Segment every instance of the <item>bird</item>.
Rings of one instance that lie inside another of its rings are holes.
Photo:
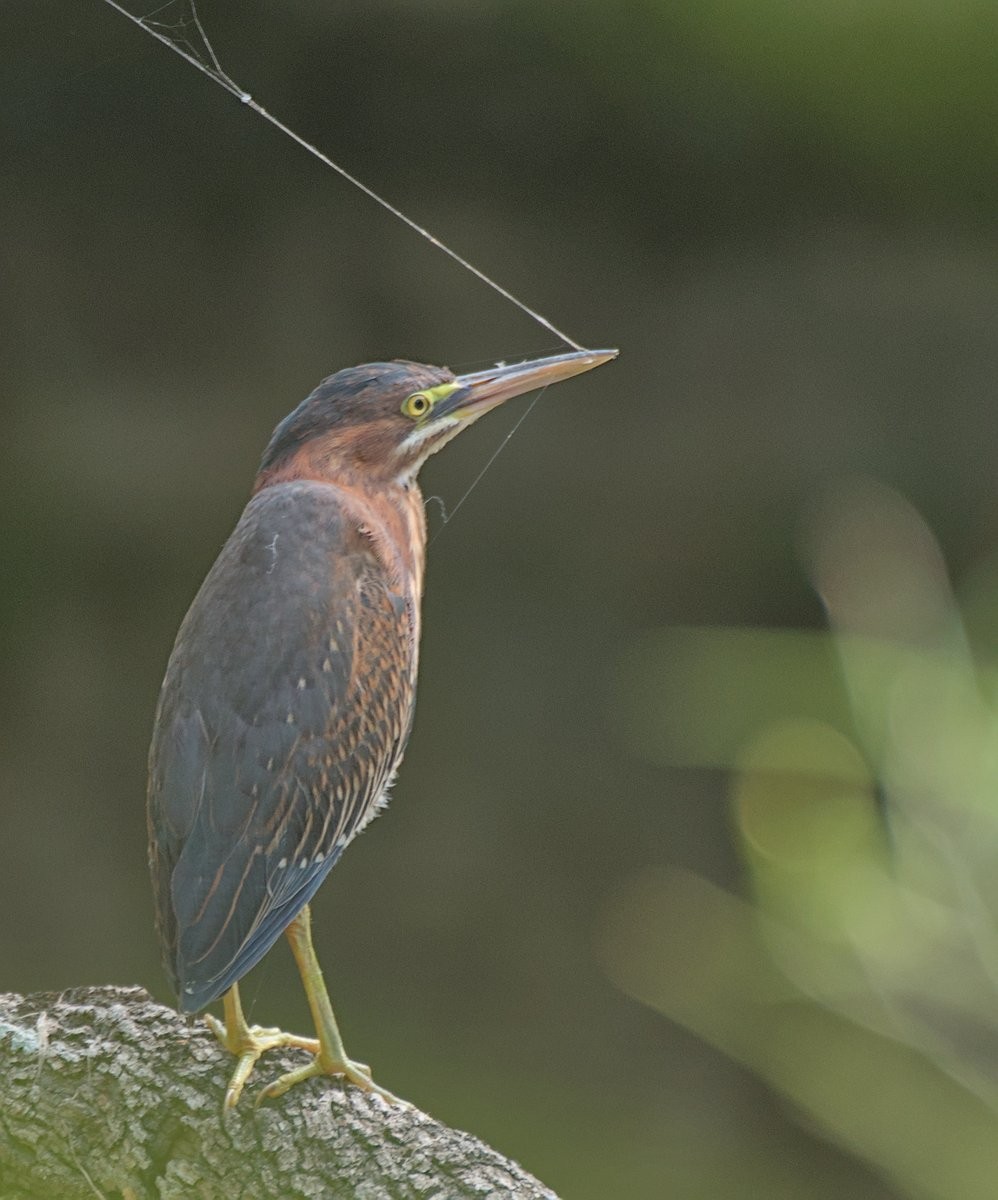
[[[224,1020],[206,1015],[208,1025],[236,1061],[222,1107],[233,1109],[262,1053],[287,1046],[309,1051],[309,1062],[262,1088],[257,1103],[314,1076],[339,1076],[390,1103],[403,1103],[373,1080],[370,1067],[347,1056],[314,948],[309,903],[346,847],[385,806],[411,730],[415,698],[427,525],[417,474],[427,459],[480,417],[508,399],[592,369],[616,357],[617,350],[582,350],[459,375],[441,367],[400,360],[349,367],[327,377],[276,428],[265,450],[249,501],[180,624],[158,699],[149,754],[147,819],[156,923],[165,969],[183,1014],[196,1014],[222,997]],[[247,1023],[238,982],[269,950],[286,932],[315,1025],[314,1039]]]

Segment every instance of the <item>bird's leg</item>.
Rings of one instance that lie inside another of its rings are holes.
[[[301,977],[318,1036],[318,1049],[312,1062],[279,1078],[260,1092],[257,1103],[265,1099],[279,1096],[301,1081],[319,1075],[341,1075],[350,1082],[390,1103],[405,1105],[404,1101],[374,1083],[369,1066],[350,1060],[347,1056],[331,1005],[311,938],[310,910],[307,904],[286,930]]]
[[[287,1033],[277,1028],[265,1028],[248,1024],[244,1015],[237,983],[223,997],[224,1023],[208,1013],[204,1016],[206,1023],[224,1047],[237,1057],[238,1061],[225,1096],[224,1109],[231,1109],[236,1105],[244,1086],[258,1059],[267,1050],[288,1047],[302,1048],[316,1054],[320,1053],[320,1044],[318,1040]]]

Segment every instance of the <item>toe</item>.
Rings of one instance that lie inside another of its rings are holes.
[[[227,1089],[223,1107],[227,1110],[233,1109],[237,1104],[247,1080],[252,1071],[259,1056],[259,1052],[247,1051],[240,1056]]]
[[[281,1096],[292,1087],[298,1083],[322,1073],[318,1060],[314,1059],[311,1063],[295,1071],[283,1075],[262,1089],[256,1099],[255,1103],[258,1107],[263,1101]]]

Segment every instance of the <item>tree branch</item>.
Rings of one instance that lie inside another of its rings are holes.
[[[4,1200],[228,1200],[246,1196],[258,1200],[465,1200],[557,1200],[554,1194],[512,1162],[469,1135],[443,1126],[418,1110],[391,1107],[356,1088],[330,1079],[300,1084],[279,1100],[254,1109],[251,1094],[224,1118],[220,1107],[233,1062],[201,1023],[191,1024],[138,989],[106,987],[28,996],[0,995],[0,1194]],[[268,1053],[268,1077],[301,1064],[301,1052]]]

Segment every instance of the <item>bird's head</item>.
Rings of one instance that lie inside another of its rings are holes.
[[[370,364],[344,369],[328,377],[277,426],[262,459],[257,488],[275,480],[305,474],[334,477],[342,473],[378,482],[411,482],[427,458],[463,429],[506,399],[582,373],[616,357],[617,350],[575,352],[513,365],[504,364],[472,374],[457,376],[445,368],[402,361]]]

